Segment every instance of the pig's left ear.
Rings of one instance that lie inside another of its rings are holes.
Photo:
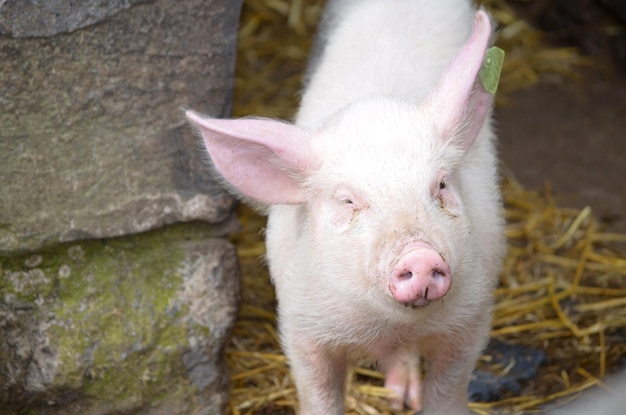
[[[489,16],[484,11],[480,10],[476,14],[473,30],[469,38],[439,80],[425,103],[427,111],[431,113],[438,131],[445,140],[452,139],[459,140],[462,147],[466,150],[471,147],[484,123],[486,117],[493,102],[493,95],[485,90],[478,76],[482,66],[492,33],[492,28]]]

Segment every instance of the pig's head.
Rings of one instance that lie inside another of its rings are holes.
[[[383,294],[386,302],[412,307],[422,307],[445,296],[453,285],[454,275],[464,268],[468,251],[471,227],[465,204],[462,174],[465,159],[483,125],[493,99],[476,81],[491,34],[489,17],[478,11],[472,35],[440,79],[428,98],[418,103],[379,98],[354,103],[318,129],[312,130],[272,120],[260,119],[225,120],[204,118],[192,112],[187,113],[188,118],[199,128],[215,168],[235,193],[257,205],[299,205],[307,222],[311,252],[317,272],[333,276],[347,297],[362,299]]]

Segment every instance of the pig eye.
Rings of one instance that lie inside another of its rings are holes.
[[[445,180],[441,180],[439,184],[439,189],[442,190],[446,188],[446,184]]]
[[[333,193],[333,198],[338,205],[348,208],[352,210],[358,210],[363,207],[362,202],[356,194],[348,188],[340,187]]]

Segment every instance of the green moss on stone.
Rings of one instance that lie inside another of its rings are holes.
[[[41,253],[35,269],[24,264],[30,256],[18,257],[3,261],[0,269],[4,275],[38,269],[47,281],[38,285],[36,290],[19,291],[4,277],[0,283],[0,289],[15,296],[21,301],[40,301],[39,312],[48,312],[52,316],[47,333],[58,354],[58,368],[54,384],[81,390],[97,402],[102,397],[106,397],[108,409],[126,408],[161,399],[166,395],[172,400],[173,394],[185,399],[194,393],[194,387],[185,380],[186,370],[182,361],[182,354],[188,347],[188,331],[210,335],[209,328],[192,324],[184,305],[178,300],[183,278],[180,264],[185,260],[185,252],[181,246],[183,241],[206,239],[212,234],[208,225],[182,224],[135,236],[96,241],[88,241],[63,245]]]

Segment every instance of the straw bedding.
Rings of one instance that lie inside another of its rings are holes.
[[[509,176],[502,183],[507,223],[508,253],[501,273],[493,319],[492,340],[543,350],[547,358],[536,376],[523,384],[520,393],[501,396],[495,402],[474,402],[470,407],[476,413],[540,413],[553,403],[561,404],[592,388],[608,388],[603,381],[605,376],[623,365],[626,348],[626,263],[626,235],[605,232],[589,207],[579,210],[559,207],[548,187],[540,192],[525,190]],[[260,258],[264,253],[262,231],[265,220],[243,205],[238,212],[244,231],[232,237],[238,248],[243,274],[243,299],[238,320],[226,353],[233,384],[230,406],[231,414],[292,414],[297,403],[286,360],[280,348],[276,326],[275,299],[265,264]],[[236,117],[252,114],[289,119],[297,106],[299,88],[312,38],[323,7],[322,0],[245,0],[241,18],[234,109]],[[543,43],[539,32],[518,16],[504,0],[484,0],[501,25],[499,44],[507,53],[497,104],[505,104],[511,92],[547,78],[578,77],[579,66],[588,64],[574,49],[550,47]],[[349,372],[346,399],[346,411],[351,414],[390,414],[381,374],[367,367],[354,367]],[[479,368],[504,376],[511,370],[486,353],[479,362]]]

